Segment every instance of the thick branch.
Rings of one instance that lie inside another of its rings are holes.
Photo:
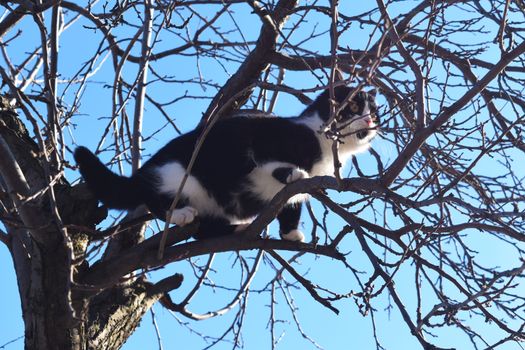
[[[229,101],[234,95],[253,84],[268,67],[270,62],[270,56],[275,50],[276,44],[280,34],[280,29],[284,24],[290,11],[297,5],[298,0],[280,0],[272,13],[267,15],[272,20],[265,20],[261,29],[260,35],[255,48],[246,58],[235,74],[229,79],[219,91],[211,102],[203,117],[203,121],[210,117],[214,112],[220,108],[222,109],[222,115],[229,115],[232,110],[237,109],[245,103],[251,93],[251,89],[247,91],[233,100]],[[228,100],[229,105],[227,109],[222,107]]]

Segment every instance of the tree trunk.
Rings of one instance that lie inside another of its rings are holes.
[[[70,281],[80,280],[88,265],[83,258],[89,238],[80,228],[91,229],[106,216],[107,212],[99,207],[84,185],[71,186],[63,177],[53,185],[59,216],[55,213],[47,194],[35,195],[48,187],[41,152],[16,114],[3,99],[0,108],[0,136],[9,148],[11,158],[15,160],[27,184],[31,197],[26,200],[18,193],[10,191],[11,205],[4,214],[6,227],[12,237],[9,246],[16,272],[25,328],[25,349],[51,350],[84,349],[119,349],[134,331],[143,316],[159,298],[148,292],[148,283],[141,278],[131,278],[125,283],[103,290],[84,290]],[[136,243],[136,239],[129,240],[130,236],[140,237],[140,229],[125,233],[127,244],[117,244],[121,251]],[[9,189],[4,174],[0,174],[2,186]],[[60,217],[61,222],[57,222],[56,217]]]

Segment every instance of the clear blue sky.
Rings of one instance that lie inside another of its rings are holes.
[[[325,349],[375,349],[370,316],[361,316],[353,298],[333,304],[342,312],[336,315],[313,300],[298,284],[291,294],[276,289],[276,338],[282,337],[278,349],[308,349],[316,347],[301,335],[302,331]],[[78,125],[70,130],[77,144],[95,148],[106,121],[97,119],[111,114],[111,91],[103,85],[114,77],[109,59],[87,85],[79,113],[74,120]],[[201,322],[192,322],[179,315],[174,315],[156,304],[154,310],[165,349],[201,349],[207,345],[197,334],[197,331],[216,338],[226,330],[239,308],[235,308],[226,315]],[[246,349],[271,349],[268,324],[271,300],[268,293],[258,293],[276,276],[267,261],[263,259],[252,285],[243,327],[243,341]],[[23,324],[14,269],[7,249],[0,244],[0,263],[4,282],[0,307],[0,345],[23,335]],[[314,283],[342,294],[360,290],[355,277],[338,262],[313,256],[303,256],[295,266],[299,272],[308,276]],[[420,349],[420,345],[411,334],[397,310],[389,311],[390,300],[385,293],[374,302],[376,327],[381,344],[387,349]],[[81,28],[81,20],[76,29],[66,32],[61,38],[61,53],[60,70],[64,78],[70,77],[102,39],[99,34]],[[216,256],[211,281],[230,288],[238,288],[243,273],[236,262],[237,253],[225,253]],[[193,129],[207,105],[207,101],[188,99],[168,109],[183,132]],[[480,244],[474,236],[471,243],[481,249],[479,259],[489,265],[497,256],[500,265],[517,266],[517,258],[498,240],[487,238]],[[208,287],[197,295],[191,306],[191,311],[203,313],[221,308],[229,302],[233,294],[222,289]],[[124,349],[157,349],[157,341],[150,312],[144,318],[140,327],[129,340]],[[181,262],[151,274],[151,280],[157,280],[174,273],[183,273],[185,277],[184,285],[171,296],[179,301],[193,286],[195,278],[189,263]],[[412,265],[405,265],[397,274],[396,287],[410,310],[414,311],[415,290]],[[354,268],[365,273],[361,280],[366,281],[371,268],[356,239],[348,236],[341,250],[351,252],[348,258]],[[198,74],[192,60],[181,56],[165,62],[170,68],[157,64],[156,68],[165,70],[179,79],[193,78]],[[434,333],[440,340],[440,346],[462,349],[472,348],[468,338],[460,331],[449,328]],[[247,7],[236,6],[236,20],[243,29],[243,35],[249,40],[256,39],[258,20]],[[235,63],[222,67],[210,60],[203,59],[200,68],[204,77],[213,76],[214,81],[222,84],[235,70]],[[296,99],[284,96],[279,99],[276,111],[279,115],[291,116],[301,112],[304,107]],[[364,48],[368,38],[367,33],[357,27],[341,39],[341,46]],[[147,103],[144,124],[145,135],[164,125],[163,119],[154,107]],[[167,127],[145,143],[145,154],[150,154],[176,134],[172,128]],[[301,73],[287,72],[285,83],[298,88],[309,88],[317,84],[312,76]],[[183,90],[168,89],[163,84],[152,84],[147,91],[163,102],[184,94]],[[387,165],[397,153],[388,142],[377,138],[373,146]],[[35,39],[14,41],[8,50],[13,57],[34,47]],[[364,11],[363,2],[341,2],[341,13],[355,14]],[[191,85],[183,86],[192,94],[214,96],[215,89]],[[311,42],[314,49],[324,54],[329,53],[329,41],[324,37]],[[344,224],[341,219],[330,215],[328,222],[331,233],[337,233]],[[366,164],[374,164],[370,155],[359,155],[359,162],[370,175],[375,171]],[[26,20],[22,25],[27,38],[35,35],[34,22]],[[404,4],[397,4],[391,15],[411,9],[416,2],[411,1]],[[297,313],[302,330],[297,329],[287,301],[298,307]],[[346,202],[358,198],[355,194],[333,194],[333,198]],[[371,210],[364,210],[361,216],[381,224],[383,218],[373,218]],[[175,43],[165,40],[157,44],[154,51],[172,47]],[[247,252],[242,254],[251,268],[256,252]],[[311,225],[308,216],[303,213],[304,231],[309,234]],[[10,350],[23,348],[23,341],[19,340],[5,347]],[[497,339],[494,328],[486,327],[487,339]],[[124,76],[131,77],[136,73],[134,65],[129,64]],[[217,349],[231,349],[233,344],[226,342],[218,344]],[[311,33],[306,29],[295,37],[297,41]],[[199,265],[205,265],[207,256],[193,260]],[[323,21],[318,31],[327,30],[330,23]],[[71,181],[78,179],[78,174],[69,171],[68,176]],[[290,275],[284,274],[284,282],[296,283]],[[344,173],[356,176],[355,170],[348,166]],[[277,236],[275,224],[268,229],[273,237]],[[322,214],[323,209],[314,203],[315,212]],[[500,349],[519,349],[514,344]],[[396,220],[389,218],[391,226],[396,226]],[[384,105],[384,99],[379,96],[379,102]],[[490,51],[485,59],[491,61]],[[73,142],[67,134],[67,143]],[[476,327],[485,327],[477,322]],[[283,253],[286,258],[292,255]],[[156,230],[154,226],[148,233]]]

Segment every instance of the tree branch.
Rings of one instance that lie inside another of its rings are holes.
[[[447,121],[467,104],[478,94],[486,88],[512,61],[525,52],[525,40],[514,49],[503,55],[499,62],[480,79],[476,84],[454,103],[442,111],[434,120],[429,123],[429,126],[419,131],[392,164],[385,172],[380,181],[385,186],[390,186],[395,179],[426,140],[430,136],[436,131]]]
[[[312,284],[309,280],[303,277],[284,259],[278,254],[272,250],[268,250],[268,252],[274,259],[278,261],[281,266],[295,278],[307,291],[315,300],[338,315],[339,314],[339,310],[333,306],[332,306],[330,302],[319,295],[316,290],[315,291],[316,286]]]
[[[202,120],[207,120],[213,112],[218,108],[222,108],[222,113],[218,117],[231,114],[232,110],[237,109],[244,104],[250,95],[252,91],[247,89],[245,93],[231,100],[232,96],[245,89],[255,82],[259,78],[260,74],[268,68],[270,61],[270,56],[275,50],[276,44],[280,34],[280,29],[284,24],[290,12],[297,4],[298,0],[279,0],[272,12],[267,15],[273,20],[265,20],[261,29],[260,34],[255,47],[251,53],[245,59],[237,71],[224,85],[218,92],[212,101],[203,116]],[[226,108],[222,106],[228,101]]]

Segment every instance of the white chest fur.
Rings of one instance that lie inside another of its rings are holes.
[[[324,176],[322,175],[334,176],[335,167],[334,156],[334,140],[327,137],[325,134],[319,133],[317,136],[320,144],[322,156],[320,160],[314,164],[314,166],[311,172],[311,176]],[[370,136],[365,140],[359,140],[354,134],[336,142],[339,142],[337,149],[337,159],[341,166],[342,169],[352,156],[364,152],[370,148],[370,139],[375,136]]]
[[[311,176],[334,176],[335,168],[334,157],[334,153],[333,149],[334,141],[328,138],[323,134],[318,134],[318,138],[320,143],[321,149],[321,156],[320,160],[315,163],[311,171]],[[353,153],[346,150],[340,148],[337,153],[339,163],[344,166]]]
[[[334,140],[328,137],[324,132],[325,125],[319,116],[316,113],[312,115],[303,117],[297,121],[307,126],[314,131],[319,142],[321,150],[321,157],[314,165],[310,172],[310,176],[334,176],[335,169],[334,164]],[[371,137],[366,140],[359,140],[349,129],[350,135],[339,141],[338,150],[337,154],[339,163],[344,166],[349,159],[355,154],[366,151],[370,146],[370,141]],[[352,129],[366,128],[369,126],[364,126],[358,122],[351,126]]]

